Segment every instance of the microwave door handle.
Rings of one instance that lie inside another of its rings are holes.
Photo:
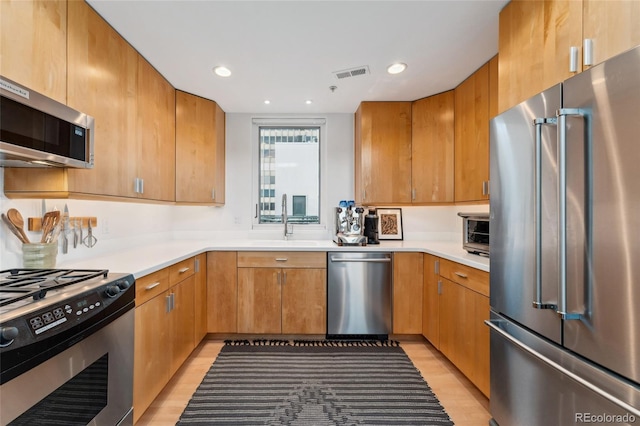
[[[531,305],[537,309],[551,309],[556,310],[557,306],[554,304],[544,303],[542,295],[542,125],[557,125],[557,119],[554,117],[550,118],[537,118],[532,121],[535,128],[535,222],[535,266],[536,270],[534,294],[535,298]]]

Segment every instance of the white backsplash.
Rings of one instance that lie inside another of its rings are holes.
[[[225,194],[227,203],[221,207],[181,206],[103,201],[71,200],[46,200],[48,210],[55,208],[62,211],[66,202],[72,216],[95,216],[99,221],[93,233],[98,240],[94,248],[80,246],[63,255],[59,249],[58,262],[73,261],[154,242],[175,239],[283,239],[283,225],[254,227],[253,223],[255,210],[252,199],[252,164],[251,121],[255,114],[226,114],[226,152],[227,174]],[[333,210],[340,200],[353,198],[353,114],[326,114],[327,134],[325,139],[321,204],[323,225],[306,226],[294,224],[292,239],[331,239],[333,235]],[[475,205],[420,207],[402,207],[404,240],[461,241],[462,223],[457,212],[488,212],[489,205]],[[0,270],[22,266],[21,244],[4,225],[0,225]],[[4,169],[0,168],[0,211],[5,213],[10,208],[17,208],[24,218],[41,216],[41,199],[7,199],[4,194]],[[41,234],[29,233],[30,239],[38,241]]]

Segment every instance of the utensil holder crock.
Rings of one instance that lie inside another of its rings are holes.
[[[23,268],[55,268],[58,249],[58,244],[57,243],[36,243],[24,244],[22,245],[23,257]]]

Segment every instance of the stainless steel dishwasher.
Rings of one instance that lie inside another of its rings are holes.
[[[327,291],[328,303],[327,338],[332,339],[366,338],[385,339],[392,330],[392,254],[377,252],[328,252],[328,287]]]

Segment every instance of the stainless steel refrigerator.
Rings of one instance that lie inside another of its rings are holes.
[[[503,426],[561,426],[577,424],[640,424],[640,46],[575,76],[508,110],[491,121],[490,228],[491,232],[490,289],[491,319],[487,322],[491,331],[491,423]]]

